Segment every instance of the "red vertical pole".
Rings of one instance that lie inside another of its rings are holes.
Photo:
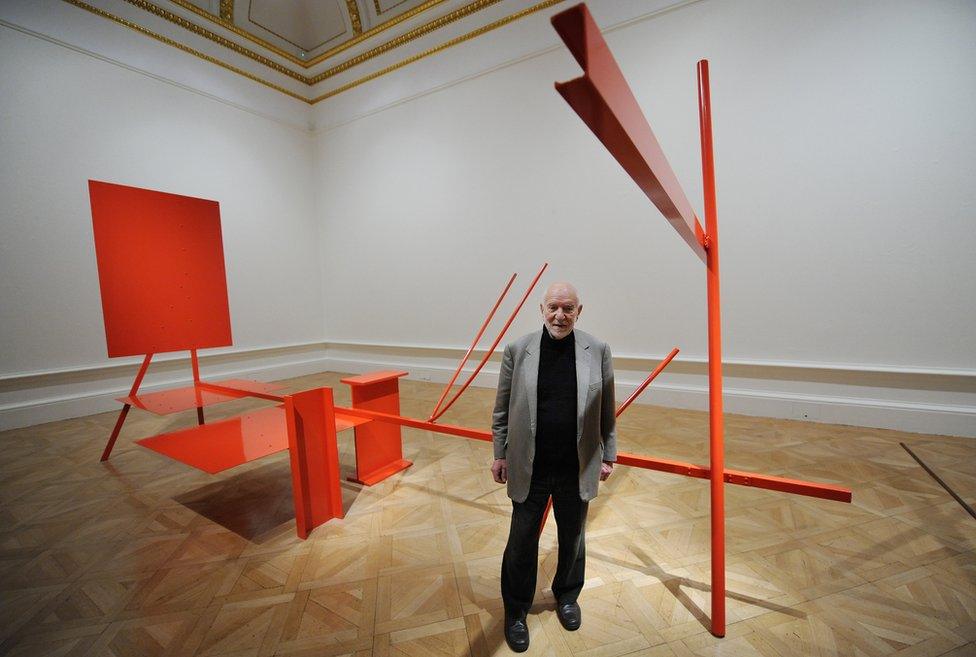
[[[103,462],[109,459],[110,456],[130,408],[130,404],[126,403],[121,410],[115,426],[99,460]],[[150,353],[144,357],[144,360],[135,378],[129,394],[130,397],[136,395],[154,354]]]
[[[722,638],[725,634],[725,533],[723,412],[722,395],[719,251],[711,121],[708,60],[700,60],[698,64],[699,102],[705,217],[706,223],[709,404],[710,442],[711,556],[711,580],[712,634]]]
[[[199,363],[196,349],[190,349],[193,380],[197,404],[197,417],[199,426],[204,424],[204,419],[202,397],[202,393],[198,385],[200,382]]]

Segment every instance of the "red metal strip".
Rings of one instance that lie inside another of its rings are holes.
[[[551,16],[553,26],[584,71],[584,75],[565,83],[556,83],[557,90],[697,255],[705,262],[706,258],[703,242],[704,232],[670,165],[590,13],[583,3]]]
[[[548,263],[544,263],[526,291],[521,300],[510,316],[508,320],[474,371],[458,391],[452,398],[430,421],[435,421],[441,416],[454,404],[476,377],[487,362],[519,312],[545,270],[548,266]]]
[[[744,471],[726,470],[724,479],[728,483],[791,493],[801,495],[850,503],[852,497],[850,489],[824,484],[799,480],[794,480]],[[441,424],[410,418],[360,409],[335,407],[337,413],[397,424],[423,430],[491,442],[493,437],[490,431],[483,431],[455,425]],[[710,478],[710,468],[690,463],[619,452],[617,456],[617,464],[705,479]]]
[[[447,385],[441,395],[428,419],[429,421],[434,419],[441,405],[451,388],[454,384],[461,371],[496,312],[502,301],[509,291],[518,274],[514,272],[477,333],[471,345],[459,363],[455,372]]]
[[[108,460],[116,442],[128,413],[131,407],[131,403],[125,403],[120,412],[119,416],[107,443],[100,458],[102,462]],[[136,396],[140,386],[146,374],[154,353],[146,354],[130,389],[130,397]]]
[[[725,560],[724,453],[723,398],[721,335],[719,252],[711,122],[708,62],[702,59],[698,62],[699,110],[705,216],[706,220],[708,351],[711,491],[711,530],[712,550],[711,557],[712,633],[720,637],[725,635]]]
[[[354,416],[396,424],[413,428],[491,442],[492,438],[491,432],[478,430],[455,425],[442,424],[373,411],[362,409],[342,407],[336,407],[336,412],[346,415]]]
[[[649,375],[637,388],[628,399],[624,401],[616,411],[615,416],[618,417],[633,403],[646,388],[674,358],[680,352],[676,346],[669,354]]]
[[[279,395],[275,395],[265,392],[240,388],[201,381],[197,385],[198,388],[228,395],[238,398],[243,397],[253,397],[281,403],[284,401],[284,397]]]
[[[850,503],[852,499],[852,493],[850,489],[832,485],[735,470],[725,470],[723,478],[724,482],[732,484],[790,493],[810,497]],[[617,463],[629,466],[710,480],[711,472],[710,467],[684,462],[650,457],[626,453],[617,453]]]

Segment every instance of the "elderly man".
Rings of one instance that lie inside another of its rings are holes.
[[[495,482],[506,483],[513,507],[510,532],[502,563],[501,588],[505,609],[505,638],[512,650],[520,653],[529,647],[526,615],[533,602],[537,575],[539,526],[551,495],[557,527],[558,565],[552,585],[558,619],[567,630],[577,630],[581,623],[581,612],[577,600],[584,583],[585,553],[584,528],[589,501],[597,495],[599,483],[610,476],[616,458],[614,384],[611,351],[606,344],[574,328],[583,308],[576,289],[566,282],[551,284],[540,307],[545,327],[506,346],[500,374],[492,425],[495,460],[491,468]]]

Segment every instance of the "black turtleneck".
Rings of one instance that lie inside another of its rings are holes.
[[[542,335],[538,375],[537,400],[537,428],[535,442],[536,447],[533,468],[533,475],[555,472],[568,474],[578,472],[577,435],[577,389],[575,347],[575,336],[572,332],[563,339],[555,340],[549,334],[548,329],[544,327]]]

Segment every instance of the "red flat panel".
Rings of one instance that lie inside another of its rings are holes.
[[[89,181],[93,228],[108,352],[109,357],[137,355],[231,345],[232,341],[218,202],[96,181]]]
[[[277,406],[259,410],[226,420],[138,440],[138,444],[203,471],[214,474],[256,459],[287,449],[288,439],[284,407]]]
[[[232,379],[216,382],[216,384],[229,390],[216,391],[192,386],[118,398],[119,401],[158,415],[166,415],[200,407],[208,406],[248,396],[247,392],[268,393],[281,388],[280,385],[240,379]],[[236,388],[242,392],[234,392],[228,388]]]

